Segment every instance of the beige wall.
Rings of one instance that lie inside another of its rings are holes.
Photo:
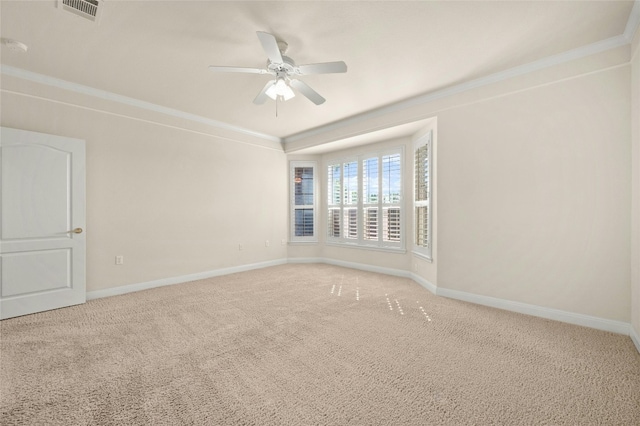
[[[287,164],[285,155],[278,146],[266,147],[206,134],[205,127],[182,122],[185,127],[180,128],[169,118],[143,111],[144,120],[138,118],[133,110],[118,114],[124,107],[113,105],[106,106],[91,99],[75,99],[72,104],[3,91],[1,125],[5,126],[84,139],[87,153],[87,287],[89,291],[286,258],[286,247],[279,242],[287,237]],[[3,90],[9,87],[54,95],[42,87],[20,87],[3,81]],[[124,266],[115,266],[115,255],[124,255]],[[239,243],[244,245],[244,251],[237,250]],[[156,124],[148,119],[173,125]],[[265,240],[270,240],[270,246],[265,248]]]
[[[564,80],[445,111],[438,115],[439,148],[438,163],[439,248],[438,283],[440,287],[626,322],[630,321],[630,161],[630,67],[621,66]]]
[[[640,29],[636,33],[632,61],[632,110],[631,114],[632,120],[632,227],[632,242],[631,246],[632,266],[632,281],[631,298],[632,302],[631,323],[635,331],[636,336],[640,336]]]

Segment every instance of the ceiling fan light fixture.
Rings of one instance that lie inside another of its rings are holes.
[[[268,98],[285,101],[295,97],[294,89],[317,106],[327,101],[307,84],[295,77],[302,75],[337,73],[347,73],[347,65],[342,61],[328,62],[295,66],[295,61],[291,58],[284,55],[288,46],[285,42],[278,41],[274,35],[260,31],[256,31],[257,36],[268,59],[266,69],[229,66],[209,66],[210,70],[216,72],[248,73],[253,74],[270,74],[276,78],[268,81],[252,102],[257,105],[263,105]],[[105,1],[103,0],[81,0],[85,1]]]
[[[296,95],[291,88],[286,83],[284,79],[278,78],[275,84],[274,84],[266,91],[266,95],[270,97],[271,99],[276,100],[279,95],[282,98],[286,101],[294,97]]]

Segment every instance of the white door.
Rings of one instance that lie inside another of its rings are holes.
[[[0,298],[0,319],[8,318],[82,303],[86,301],[85,274],[85,141],[2,127],[0,137]]]

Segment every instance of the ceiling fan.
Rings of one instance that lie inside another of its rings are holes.
[[[302,94],[315,104],[319,105],[325,102],[324,98],[308,85],[294,77],[305,75],[335,73],[343,73],[347,71],[347,65],[343,61],[301,65],[296,65],[292,58],[285,56],[288,46],[286,42],[279,41],[271,34],[264,32],[258,31],[257,35],[268,58],[266,69],[255,68],[220,66],[209,66],[210,70],[216,72],[229,72],[263,74],[269,74],[276,77],[267,83],[254,100],[254,104],[262,104],[269,98],[276,100],[288,100],[295,96],[292,87]]]

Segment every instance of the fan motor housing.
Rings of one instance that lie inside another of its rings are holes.
[[[271,61],[267,61],[267,68],[272,71],[278,72],[295,73],[295,64],[294,60],[286,56],[282,56],[284,62],[280,63],[272,63]]]

